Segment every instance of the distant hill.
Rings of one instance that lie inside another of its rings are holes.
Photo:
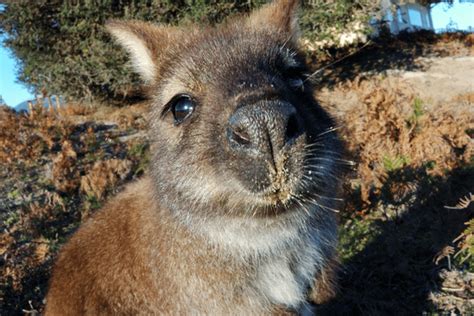
[[[26,100],[20,103],[14,107],[15,111],[20,112],[29,110],[28,104],[30,101],[33,105],[37,104],[39,100],[45,108],[49,108],[49,99],[51,99],[51,103],[55,108],[57,105],[57,100],[58,96],[54,95],[53,96],[42,98],[43,97],[36,99],[30,100]],[[59,96],[59,101],[61,105],[65,104],[63,96]]]

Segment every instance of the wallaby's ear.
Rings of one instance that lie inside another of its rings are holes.
[[[291,39],[295,40],[299,37],[298,14],[298,10],[300,6],[300,0],[276,0],[264,6],[250,15],[249,20],[251,26],[258,28],[266,28],[271,27],[280,32],[286,33]]]
[[[162,27],[145,22],[135,21],[117,21],[113,20],[106,23],[106,28],[113,36],[129,53],[134,68],[148,84],[155,81],[160,62],[163,54],[170,46],[174,37],[177,35],[177,30],[170,27]]]

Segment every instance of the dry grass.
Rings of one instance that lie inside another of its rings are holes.
[[[342,110],[338,107],[336,115],[341,119],[341,133],[345,139],[349,149],[356,157],[359,162],[357,169],[358,181],[354,184],[360,187],[361,198],[363,202],[370,203],[370,196],[379,194],[389,175],[398,169],[407,168],[417,169],[425,168],[428,175],[442,175],[456,168],[469,163],[474,153],[474,146],[471,136],[466,132],[474,128],[474,116],[473,103],[463,102],[448,104],[440,108],[428,110],[410,87],[402,81],[397,79],[382,79],[378,78],[366,79],[357,79],[338,86],[337,90],[351,98],[356,98],[357,105]]]
[[[5,107],[0,107],[0,176],[0,267],[0,314],[19,314],[22,309],[40,312],[52,261],[60,246],[82,221],[101,206],[109,194],[115,194],[122,184],[134,178],[143,172],[143,165],[147,159],[147,141],[135,126],[144,127],[144,121],[135,110],[120,109],[120,124],[89,120],[95,115],[102,115],[99,110],[79,105],[70,105],[59,110],[48,110],[35,106],[29,114],[18,114]]]
[[[441,106],[433,107],[418,98],[415,90],[404,81],[396,78],[373,75],[340,83],[319,95],[321,100],[339,121],[341,135],[358,165],[346,182],[346,204],[342,219],[340,252],[346,267],[341,282],[341,293],[333,303],[320,309],[322,314],[382,314],[441,313],[468,314],[474,312],[472,272],[474,262],[470,254],[474,254],[473,241],[473,230],[472,207],[465,199],[474,186],[474,104],[463,95]],[[444,284],[457,281],[458,291],[453,292]],[[447,210],[446,205],[458,205],[463,207]]]

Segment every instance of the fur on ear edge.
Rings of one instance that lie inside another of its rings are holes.
[[[255,12],[250,14],[249,19],[250,25],[254,27],[266,27],[271,26],[280,31],[287,32],[295,41],[299,36],[298,13],[300,6],[300,0],[275,0],[265,5]]]
[[[106,29],[116,40],[120,44],[128,51],[134,68],[140,75],[145,82],[153,82],[156,74],[156,67],[151,50],[147,45],[146,40],[138,30],[143,22],[137,22],[115,21],[114,20],[106,22]]]

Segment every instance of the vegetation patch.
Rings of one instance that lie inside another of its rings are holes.
[[[337,84],[329,94],[333,98],[322,100],[339,120],[341,136],[348,146],[351,158],[357,162],[357,168],[349,175],[346,185],[346,204],[341,218],[340,239],[340,254],[344,264],[340,294],[334,302],[322,307],[320,312],[324,314],[373,314],[450,313],[465,315],[473,312],[472,296],[474,287],[472,268],[473,215],[472,192],[474,185],[474,171],[472,163],[474,154],[474,140],[471,131],[474,126],[473,104],[464,98],[434,107],[418,97],[415,90],[399,78],[382,76],[374,74]]]
[[[117,192],[125,182],[133,180],[141,171],[146,160],[148,148],[146,138],[131,126],[138,125],[143,127],[142,118],[135,115],[123,116],[120,124],[88,120],[88,116],[99,115],[95,110],[84,110],[81,106],[70,105],[59,111],[47,110],[41,107],[33,107],[28,114],[19,114],[6,107],[0,107],[0,179],[0,267],[0,310],[8,315],[19,314],[23,310],[31,312],[42,312],[43,301],[53,259],[62,245],[78,226],[105,203],[108,196]],[[124,117],[129,117],[131,121],[125,122]]]

